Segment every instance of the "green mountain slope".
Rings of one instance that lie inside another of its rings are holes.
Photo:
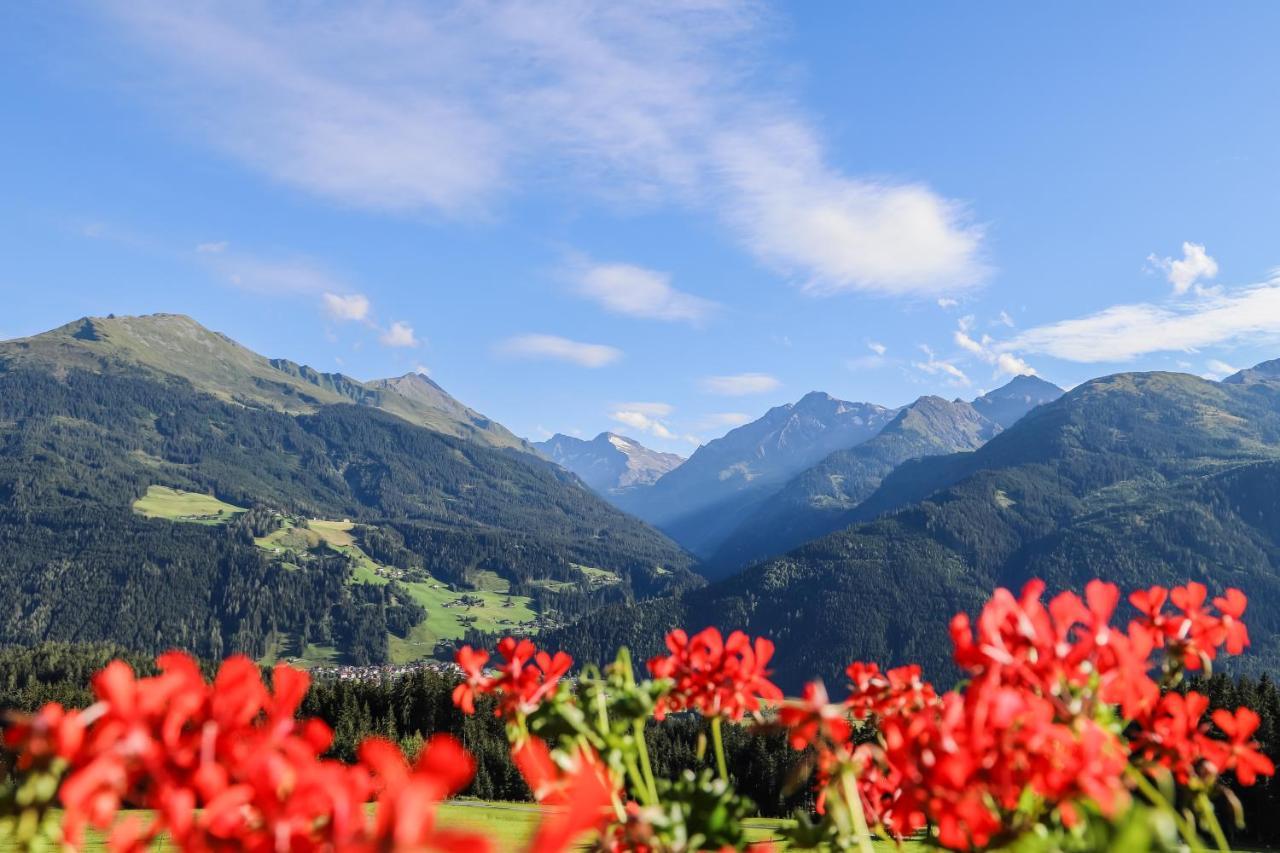
[[[512,622],[525,602],[547,618],[564,619],[599,605],[695,584],[690,558],[663,535],[611,507],[574,477],[546,461],[432,431],[370,406],[306,401],[291,415],[254,397],[208,394],[142,360],[100,353],[86,363],[86,350],[59,340],[0,350],[0,609],[0,644],[56,639],[113,641],[146,652],[178,645],[212,657],[240,648],[255,655],[298,654],[312,645],[356,661],[381,661],[413,637],[424,640],[422,607],[449,606],[440,590],[476,591],[476,612],[483,614],[498,586],[512,596]],[[271,531],[307,518],[351,521],[351,542],[328,537],[337,547],[301,534],[276,543]],[[216,519],[195,508],[190,519],[143,516],[142,511],[187,492],[215,497]],[[233,373],[233,364],[220,358],[202,381],[288,397]],[[151,491],[152,502],[133,506]]]
[[[229,402],[293,414],[313,412],[325,404],[350,403],[382,409],[429,429],[496,447],[510,447],[533,453],[531,447],[501,426],[459,403],[428,378],[413,375],[364,383],[341,374],[323,373],[285,359],[268,359],[183,315],[155,314],[133,317],[85,318],[31,338],[0,342],[0,363],[12,366],[27,364],[43,369],[79,368],[99,373],[127,366],[185,379],[195,388]]]
[[[898,468],[855,513],[882,513],[705,589],[635,608],[624,621],[607,611],[591,615],[549,638],[586,657],[598,656],[620,639],[634,642],[643,656],[666,626],[715,624],[769,635],[778,642],[777,667],[782,681],[792,687],[814,674],[837,684],[843,663],[866,657],[888,663],[919,661],[945,681],[951,671],[946,622],[956,610],[975,610],[996,584],[1016,588],[1033,576],[1044,578],[1051,588],[1079,587],[1095,576],[1129,587],[1200,580],[1216,590],[1233,584],[1248,593],[1254,649],[1242,664],[1253,669],[1280,666],[1280,388],[1273,382],[1218,384],[1184,374],[1120,374],[1086,383],[1055,402],[1038,408],[977,451],[919,460]]]

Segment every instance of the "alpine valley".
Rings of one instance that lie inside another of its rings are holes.
[[[920,663],[935,674],[949,672],[946,622],[956,611],[973,611],[993,589],[1042,577],[1051,588],[1074,588],[1099,575],[1127,588],[1199,580],[1216,590],[1233,584],[1249,595],[1253,653],[1243,660],[1259,670],[1280,664],[1280,360],[1215,381],[1174,373],[1128,373],[1094,379],[1068,391],[1029,375],[970,400],[924,396],[900,408],[810,393],[699,447],[687,460],[611,432],[587,441],[560,434],[534,445],[460,402],[422,374],[364,381],[257,354],[181,315],[85,318],[33,337],[0,343],[0,644],[25,645],[50,640],[108,642],[143,654],[178,646],[212,659],[236,651],[309,665],[399,663],[447,655],[461,641],[489,642],[500,634],[538,634],[582,660],[602,660],[623,643],[643,658],[676,626],[742,628],[777,641],[776,679],[789,689],[815,673],[834,683],[849,659]]]

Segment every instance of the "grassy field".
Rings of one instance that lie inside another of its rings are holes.
[[[392,663],[404,663],[430,656],[439,640],[461,639],[470,625],[484,632],[501,633],[533,622],[538,616],[529,597],[509,594],[509,582],[490,570],[476,573],[474,590],[450,590],[444,583],[428,575],[427,580],[401,581],[416,601],[427,609],[427,619],[413,628],[405,638],[389,637]],[[254,541],[260,548],[278,558],[288,568],[298,568],[288,557],[291,551],[299,562],[309,552],[322,547],[350,558],[353,566],[352,583],[384,584],[402,574],[399,570],[380,564],[363,551],[354,533],[355,525],[347,520],[308,519],[305,525],[286,517],[281,527]],[[151,517],[213,525],[224,523],[246,511],[209,496],[152,485],[145,496],[134,504],[135,511]],[[310,646],[293,662],[304,666],[327,665],[337,662],[337,653],[330,647]],[[594,586],[619,582],[612,572],[579,566]],[[263,659],[269,663],[275,660],[274,652]]]
[[[439,806],[438,821],[440,826],[459,830],[483,832],[496,842],[496,849],[504,851],[517,850],[532,837],[538,821],[538,812],[536,807],[526,803],[500,803],[466,800],[456,800]],[[784,821],[772,819],[753,819],[748,822],[749,835],[752,841],[763,841],[775,838],[777,829]],[[911,853],[927,849],[923,844],[908,842],[899,848],[890,843],[875,841],[872,846],[878,851],[902,850]],[[101,834],[89,832],[84,850],[105,850],[105,844]],[[12,849],[0,844],[0,850]],[[159,849],[172,849],[162,844]]]
[[[430,656],[439,640],[463,638],[470,620],[479,631],[500,632],[534,620],[537,616],[528,597],[509,595],[509,582],[492,572],[479,572],[474,579],[477,590],[451,590],[443,583],[429,576],[426,580],[400,581],[418,603],[427,608],[428,618],[413,628],[405,638],[389,637],[392,663],[403,663]],[[309,550],[322,545],[351,559],[353,564],[353,583],[384,584],[399,572],[375,561],[361,549],[352,532],[354,525],[348,521],[309,519],[305,528],[287,520],[284,527],[256,540],[258,546],[274,553]],[[332,662],[332,648],[310,647],[299,663],[312,665]]]
[[[132,504],[134,511],[149,518],[158,518],[173,521],[215,525],[225,523],[247,510],[222,501],[210,495],[183,491],[161,486],[152,485],[148,488],[147,493]]]

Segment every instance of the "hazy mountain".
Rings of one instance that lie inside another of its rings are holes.
[[[619,506],[658,526],[695,554],[711,554],[747,513],[793,476],[836,450],[852,447],[874,436],[897,412],[877,404],[840,401],[822,392],[811,392],[796,403],[775,407],[758,419],[698,448],[687,461],[645,489],[636,489],[618,497]]]
[[[237,649],[268,657],[316,647],[328,659],[358,662],[405,659],[433,652],[441,617],[458,633],[480,606],[492,622],[513,625],[542,613],[564,619],[608,602],[634,599],[696,582],[689,556],[659,532],[613,508],[573,476],[543,459],[419,426],[376,405],[461,422],[471,416],[426,380],[408,377],[380,387],[267,360],[184,317],[87,320],[24,340],[0,343],[0,602],[0,645],[48,640],[112,641],[143,652],[181,646],[213,659]],[[212,518],[199,508],[144,518],[134,503],[158,490],[164,500],[231,506],[233,516]],[[323,538],[308,518],[329,524]]]
[[[295,414],[313,412],[326,404],[349,403],[383,409],[421,426],[495,447],[512,447],[532,453],[532,448],[505,428],[459,403],[432,381],[416,374],[364,383],[341,374],[321,372],[285,359],[268,359],[183,315],[156,314],[141,316],[83,318],[40,335],[0,343],[0,359],[11,365],[31,363],[97,371],[128,365],[187,380],[196,389],[233,403]]]
[[[649,449],[633,439],[608,432],[604,432],[589,441],[557,433],[546,441],[535,442],[533,446],[554,462],[577,475],[590,487],[605,496],[615,495],[633,487],[650,485],[685,461],[680,455]]]
[[[1023,375],[1017,377],[1002,387],[977,398],[972,403],[975,410],[988,419],[1006,429],[1036,406],[1058,399],[1064,392],[1061,388],[1034,375]]]
[[[1001,430],[1001,426],[982,416],[970,403],[927,395],[904,408],[875,436],[850,449],[838,450],[791,479],[741,522],[716,553],[706,561],[702,571],[709,577],[725,577],[757,561],[782,553],[846,525],[845,514],[875,491],[884,477],[907,459],[976,449]]]
[[[1114,581],[1124,588],[1202,580],[1216,593],[1231,584],[1247,593],[1253,649],[1236,665],[1260,670],[1280,666],[1280,382],[1216,383],[1183,374],[1139,373],[1110,376],[1085,383],[1052,403],[1038,407],[976,451],[915,460],[897,468],[856,512],[880,514],[699,591],[633,608],[624,615],[602,610],[548,639],[587,659],[599,658],[618,641],[630,641],[638,658],[655,649],[664,629],[677,624],[693,630],[711,623],[767,635],[779,644],[775,662],[781,682],[793,688],[812,675],[834,682],[850,660],[869,659],[891,664],[917,660],[945,683],[952,676],[946,626],[953,612],[975,610],[997,585],[1017,589],[1030,578],[1044,578],[1050,590],[1081,587],[1094,576]]]

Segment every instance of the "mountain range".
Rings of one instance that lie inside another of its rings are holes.
[[[535,442],[533,446],[550,460],[580,477],[588,486],[605,496],[617,495],[631,488],[650,485],[686,461],[680,455],[651,450],[634,439],[609,432],[604,432],[589,441],[557,433],[546,441]]]
[[[874,436],[895,416],[897,410],[876,404],[846,402],[821,392],[810,392],[795,403],[771,408],[764,416],[698,448],[687,461],[646,488],[631,490],[615,498],[616,505],[661,529],[696,555],[706,556],[714,552],[742,518],[791,477],[839,449],[851,447]]]
[[[677,625],[693,630],[709,624],[770,636],[778,645],[777,676],[788,688],[815,674],[837,684],[842,666],[860,658],[890,664],[917,662],[944,681],[954,672],[949,657],[946,623],[954,612],[974,612],[995,586],[1018,588],[1031,578],[1043,578],[1051,590],[1080,587],[1099,576],[1127,588],[1201,581],[1215,593],[1234,585],[1250,597],[1249,623],[1254,647],[1240,665],[1264,670],[1280,665],[1280,370],[1271,362],[1221,383],[1172,372],[1118,374],[1086,382],[1055,401],[1037,407],[974,451],[916,458],[898,466],[846,518],[850,525],[704,588],[639,605],[622,614],[606,608],[551,634],[548,640],[590,661],[624,641],[641,657],[657,648],[664,631]]]
[[[211,658],[235,650],[315,661],[379,662],[420,657],[472,630],[535,630],[599,605],[698,584],[689,556],[665,536],[607,504],[573,475],[539,457],[525,442],[462,405],[425,377],[415,375],[368,383],[258,355],[184,316],[86,318],[39,336],[0,343],[0,601],[0,644],[47,640],[109,640],[145,652],[179,645]]]
[[[588,441],[558,435],[535,446],[461,403],[424,375],[364,381],[262,356],[182,315],[85,318],[46,333],[0,344],[0,643],[107,640],[145,653],[178,646],[212,658],[240,649],[264,661],[376,663],[443,654],[457,641],[487,642],[500,633],[537,633],[583,660],[603,660],[624,642],[640,657],[656,650],[671,626],[742,628],[777,642],[776,678],[790,689],[814,674],[835,682],[850,659],[921,663],[944,682],[951,672],[944,625],[955,611],[973,611],[994,587],[1043,577],[1051,588],[1078,588],[1095,576],[1130,587],[1200,580],[1216,591],[1232,584],[1249,595],[1254,668],[1280,666],[1280,359],[1215,382],[1176,373],[1124,373],[1088,381],[1066,393],[1037,377],[1021,377],[970,402],[925,396],[901,408],[846,402],[815,391],[705,444],[684,461],[609,432]]]

